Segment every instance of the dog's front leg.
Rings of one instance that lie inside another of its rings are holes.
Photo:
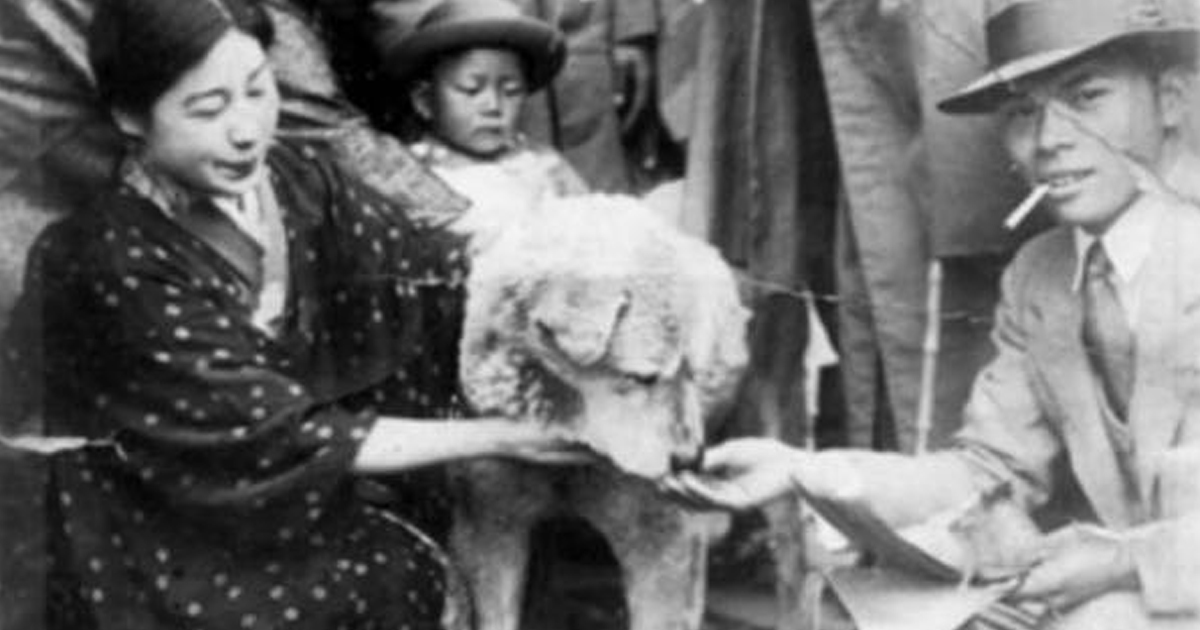
[[[628,477],[612,476],[609,480],[595,485],[590,495],[577,501],[577,509],[607,540],[621,568],[629,615],[629,630],[699,630],[702,623],[707,582],[707,534],[702,522],[656,494],[650,483]]]
[[[530,549],[530,533],[545,500],[538,488],[531,488],[519,470],[500,462],[483,462],[464,465],[456,482],[455,513],[450,543],[453,554],[465,577],[472,595],[476,630],[519,630]]]
[[[463,526],[456,524],[452,536],[452,547],[465,576],[474,600],[475,630],[519,630],[522,600],[526,578],[526,567],[529,555],[529,536],[527,531],[518,532],[506,527],[498,527],[494,523],[475,523]]]

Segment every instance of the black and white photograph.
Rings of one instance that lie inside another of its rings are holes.
[[[0,630],[1200,630],[1200,0],[0,0]]]

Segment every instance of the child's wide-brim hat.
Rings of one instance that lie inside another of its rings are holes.
[[[403,83],[415,78],[440,56],[460,50],[483,47],[513,49],[524,59],[530,90],[537,90],[549,83],[557,74],[565,61],[566,47],[562,34],[548,23],[522,14],[518,7],[506,0],[378,0],[372,4],[374,27],[374,42],[387,75]]]
[[[1180,60],[1195,59],[1200,41],[1194,0],[1007,0],[1006,6],[991,15],[986,24],[988,69],[985,75],[939,103],[939,109],[950,114],[988,113],[1013,94],[1019,82],[1078,60],[1092,52],[1108,47],[1129,44],[1143,45]]]

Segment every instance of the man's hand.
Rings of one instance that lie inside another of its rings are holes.
[[[660,483],[663,489],[681,502],[697,509],[719,509],[744,510],[760,506],[798,489],[795,479],[799,460],[808,454],[777,441],[763,438],[748,438],[730,441],[706,450],[700,471],[694,472],[683,472],[665,479]]]
[[[837,452],[814,453],[798,449],[769,438],[745,438],[727,442],[706,450],[700,471],[686,472],[667,478],[661,482],[662,489],[684,503],[699,509],[720,509],[743,510],[757,507],[801,489],[809,495],[824,498],[845,500],[862,496],[865,487],[861,475],[850,459]]]
[[[616,44],[613,50],[613,57],[618,70],[617,108],[621,115],[621,129],[624,134],[630,130],[650,104],[654,71],[651,53],[645,46],[633,44]]]
[[[1053,532],[1045,538],[1039,551],[1040,558],[1036,566],[1028,573],[1016,594],[1016,598],[1040,600],[1055,610],[1064,610],[1106,593],[1122,590],[1133,590],[1138,587],[1136,569],[1126,541],[1114,533],[1089,525],[1072,525]]]

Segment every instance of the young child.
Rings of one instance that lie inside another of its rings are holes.
[[[589,192],[582,179],[556,150],[530,143],[516,128],[526,97],[546,86],[562,67],[566,52],[561,34],[545,22],[523,16],[509,0],[442,0],[435,2],[395,1],[375,4],[375,41],[387,76],[397,84],[412,114],[411,149],[435,172],[474,203],[456,226],[473,237],[473,247],[481,247],[519,213],[535,207],[543,196],[567,196]]]

